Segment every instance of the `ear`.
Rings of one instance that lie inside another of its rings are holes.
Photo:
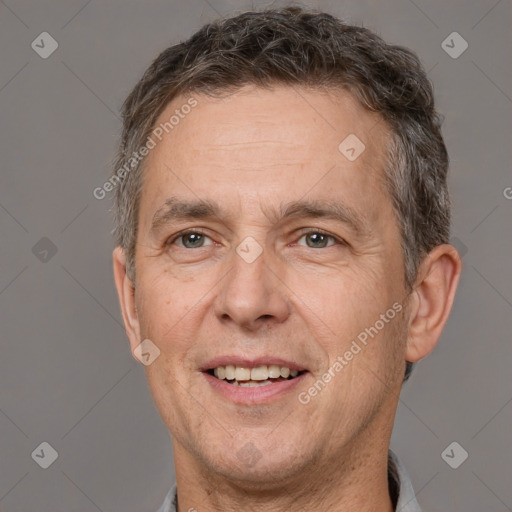
[[[425,258],[420,266],[411,299],[408,337],[405,357],[406,361],[415,362],[425,357],[433,350],[437,343],[450,313],[462,269],[461,259],[456,249],[452,245],[444,244],[434,248]]]
[[[140,327],[135,302],[135,288],[132,282],[129,278],[126,272],[126,259],[124,250],[120,247],[116,247],[113,253],[113,263],[114,277],[121,308],[125,329],[130,343],[132,354],[136,347],[141,343],[140,332]]]

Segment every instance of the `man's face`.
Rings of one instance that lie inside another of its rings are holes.
[[[406,335],[404,269],[399,230],[383,180],[387,131],[379,117],[364,110],[348,93],[334,95],[284,87],[267,90],[249,87],[221,100],[195,94],[198,105],[170,131],[148,156],[141,199],[136,255],[135,303],[141,338],[132,342],[132,348],[147,337],[160,349],[160,356],[146,368],[149,385],[159,412],[173,435],[176,458],[232,479],[287,479],[307,466],[334,463],[363,442],[387,444],[403,374]],[[272,377],[251,388],[214,376],[215,371],[232,377],[233,370],[243,383],[249,369],[263,366],[251,375],[257,378]],[[157,124],[167,121],[187,98],[176,98],[162,114]],[[300,372],[293,380],[275,377],[282,366]],[[217,210],[213,215],[205,208],[184,208],[182,203],[208,203]],[[337,146],[352,133],[366,145],[362,153],[352,137],[340,151]],[[316,215],[312,208],[337,208],[338,216]]]

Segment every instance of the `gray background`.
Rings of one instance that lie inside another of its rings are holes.
[[[2,121],[0,219],[2,233],[0,289],[2,337],[0,364],[0,508],[3,512],[152,511],[161,503],[174,478],[170,437],[152,402],[142,367],[132,358],[122,325],[112,278],[109,200],[98,201],[91,194],[108,176],[120,125],[118,113],[122,100],[160,50],[187,37],[209,20],[250,7],[251,3],[221,0],[159,1],[66,1],[6,0],[0,2],[0,116]],[[415,370],[401,397],[392,444],[408,469],[424,511],[512,511],[510,430],[512,413],[512,383],[510,378],[511,276],[510,198],[511,130],[510,1],[451,1],[397,0],[386,2],[357,1],[304,2],[374,29],[389,41],[417,50],[434,84],[439,108],[446,116],[443,127],[451,158],[451,186],[454,202],[454,243],[463,253],[464,271],[452,315],[436,351]],[[60,455],[48,469],[41,469],[30,455],[43,440],[51,444]],[[30,46],[41,32],[48,31],[60,45],[48,59],[42,59]],[[449,467],[440,454],[455,440],[470,454],[458,470]],[[461,34],[470,47],[455,60],[440,45],[453,30]],[[49,247],[46,236],[57,248],[56,254],[41,252]],[[271,5],[255,1],[253,6]]]

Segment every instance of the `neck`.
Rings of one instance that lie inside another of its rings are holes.
[[[174,446],[179,512],[194,510],[202,512],[224,512],[237,510],[267,512],[281,512],[293,510],[299,510],[307,512],[368,512],[378,510],[382,512],[392,512],[393,508],[388,488],[388,452],[390,429],[372,429],[372,435],[362,435],[360,439],[351,444],[351,448],[337,452],[329,457],[320,457],[295,473],[279,481],[271,477],[267,482],[255,484],[251,482],[231,479],[207,470],[180,445],[174,441]]]

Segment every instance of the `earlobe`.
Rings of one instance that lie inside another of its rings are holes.
[[[113,263],[114,277],[124,323],[126,332],[130,342],[132,353],[136,347],[140,344],[140,328],[137,310],[135,303],[135,289],[132,282],[128,276],[126,270],[126,259],[124,251],[121,247],[116,247],[113,252]]]
[[[438,341],[450,313],[458,284],[462,267],[461,259],[455,248],[447,243],[433,249],[424,259],[420,267],[411,300],[409,328],[405,359],[411,362],[415,362],[427,356],[434,348]]]

